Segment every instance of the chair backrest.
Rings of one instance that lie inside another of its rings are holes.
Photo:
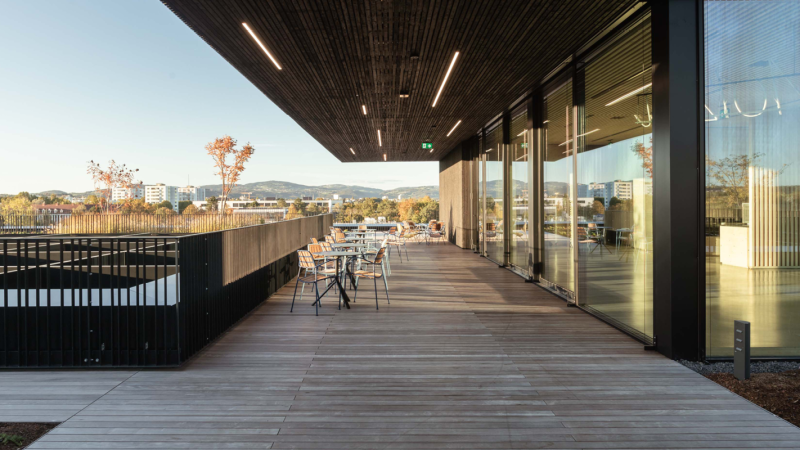
[[[329,235],[326,235],[325,238],[326,243],[331,244],[336,242],[334,237]]]
[[[397,227],[390,227],[388,234],[393,235],[397,232]]]
[[[367,225],[359,225],[358,228],[358,230],[362,231],[366,231],[367,229]]]
[[[586,239],[587,237],[587,232],[586,228],[582,227],[579,227],[577,228],[578,232],[578,238],[579,240]]]
[[[595,229],[597,228],[597,224],[595,223],[588,223],[587,225],[589,229]]]
[[[381,264],[386,248],[382,246],[377,252],[374,260],[376,265],[377,265]]]
[[[322,247],[320,244],[316,243],[317,244],[309,244],[308,247],[308,251],[314,254],[321,253],[319,252],[323,251]]]
[[[316,244],[318,243],[318,239],[313,237],[311,239],[312,244]]]
[[[408,227],[411,228],[413,228],[417,225],[412,221],[408,221],[406,222]]]
[[[385,237],[381,244],[381,248],[385,248],[388,244],[389,236]]]
[[[495,231],[496,227],[496,225],[492,222],[486,224],[487,231]]]
[[[442,224],[438,222],[437,222],[433,224],[434,230],[434,231],[438,232],[441,231],[442,227]]]
[[[299,267],[302,268],[311,269],[315,267],[315,262],[313,256],[311,252],[306,250],[297,250],[298,256]]]
[[[337,232],[335,236],[335,242],[338,243],[345,243],[346,241],[346,237],[344,233],[338,232]]]
[[[330,242],[322,242],[319,244],[323,250],[324,251],[333,251],[332,246]]]
[[[343,233],[342,229],[338,228],[334,228],[334,231],[337,233]]]

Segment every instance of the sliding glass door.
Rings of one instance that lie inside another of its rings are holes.
[[[485,218],[486,222],[484,227],[485,247],[485,256],[498,264],[505,264],[504,246],[505,226],[504,219],[504,165],[505,161],[502,134],[502,124],[498,124],[494,129],[487,131],[484,146],[485,170],[486,181],[485,186]]]
[[[541,144],[543,172],[543,214],[541,221],[544,237],[542,276],[544,280],[560,289],[575,293],[575,276],[574,253],[572,240],[574,224],[573,203],[575,198],[574,185],[574,163],[572,135],[573,117],[572,81],[570,80],[547,94],[542,105],[542,140]]]
[[[510,253],[509,262],[512,269],[525,276],[529,276],[530,245],[529,245],[531,225],[529,221],[529,195],[530,191],[529,174],[529,166],[530,162],[527,124],[528,120],[527,104],[522,105],[511,113],[510,133],[511,139],[508,147],[510,207],[509,241]]]

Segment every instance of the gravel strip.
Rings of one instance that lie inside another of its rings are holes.
[[[705,375],[720,373],[727,373],[732,374],[734,370],[734,364],[731,362],[719,362],[707,364],[699,362],[692,362],[684,360],[678,360],[678,362],[698,373]],[[779,373],[791,370],[800,369],[800,362],[776,361],[767,361],[763,362],[751,362],[751,374],[764,373]]]

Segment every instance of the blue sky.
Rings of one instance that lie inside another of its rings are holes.
[[[249,140],[257,149],[240,182],[279,180],[311,185],[341,183],[388,189],[399,186],[438,185],[438,162],[342,164],[273,104],[157,0],[116,1],[102,0],[0,1],[0,137],[0,193],[49,190],[86,191],[93,188],[85,169],[89,159],[103,162],[112,159],[139,169],[144,183],[187,184],[187,176],[193,185],[217,183],[210,156],[205,155],[204,145],[214,138],[228,133],[243,143]]]

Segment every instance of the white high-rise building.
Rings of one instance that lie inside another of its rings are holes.
[[[178,201],[200,201],[205,200],[205,189],[193,186],[186,186],[177,188],[178,196]]]
[[[170,202],[177,213],[178,209],[178,188],[174,186],[168,186],[162,183],[156,183],[158,184],[144,186],[145,194],[145,202],[151,204],[160,203],[166,200]]]
[[[111,199],[112,203],[122,200],[129,199],[139,199],[144,198],[145,192],[143,187],[133,187],[131,188],[113,188],[112,190]]]
[[[614,181],[605,183],[605,193],[604,197],[605,201],[605,207],[609,208],[610,201],[612,197],[616,197],[621,200],[629,200],[633,198],[632,192],[633,182],[631,181],[626,181],[616,180]]]

